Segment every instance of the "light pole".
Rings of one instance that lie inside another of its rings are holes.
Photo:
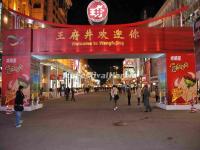
[[[114,86],[115,82],[116,81],[114,81],[117,76],[117,72],[119,68],[118,66],[112,66],[114,70],[114,75],[112,75],[113,83]]]

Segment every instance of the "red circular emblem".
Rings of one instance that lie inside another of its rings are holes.
[[[106,19],[107,19],[108,12],[108,8],[106,4],[106,3],[101,0],[94,0],[88,5],[87,9],[87,13],[89,20],[93,21],[94,22],[100,22],[105,20]]]

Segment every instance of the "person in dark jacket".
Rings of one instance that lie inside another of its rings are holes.
[[[155,88],[155,94],[156,102],[159,102],[159,90],[157,86]]]
[[[128,85],[127,92],[128,103],[129,107],[131,104],[131,89]]]
[[[71,89],[71,101],[74,101],[75,103],[75,92],[73,86]]]
[[[70,89],[67,85],[67,88],[65,90],[66,101],[69,99]]]
[[[21,125],[23,122],[23,120],[21,120],[22,111],[24,110],[23,103],[23,101],[25,97],[23,93],[23,86],[20,85],[16,93],[15,103],[14,108],[16,115],[16,128],[22,127],[21,126]]]
[[[150,111],[151,112],[152,111],[151,107],[149,103],[150,92],[148,88],[148,85],[145,85],[143,89],[143,97],[144,105],[146,110],[144,111],[146,112]]]

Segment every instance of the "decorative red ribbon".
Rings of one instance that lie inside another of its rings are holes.
[[[107,27],[112,26],[110,27],[115,26],[122,26],[120,27],[127,26],[131,27],[134,26],[140,26],[145,25],[152,22],[162,19],[163,19],[176,15],[180,14],[180,13],[185,11],[188,10],[189,7],[188,6],[184,6],[180,8],[171,12],[170,12],[163,16],[159,17],[157,17],[149,19],[146,20],[133,23],[124,24],[110,25],[106,25]],[[55,23],[47,21],[39,20],[41,19],[36,19],[32,17],[25,15],[16,11],[13,11],[15,10],[9,8],[8,10],[13,13],[17,15],[21,16],[25,18],[33,20],[47,25],[55,27],[60,27],[67,28],[71,27],[84,26],[82,25],[77,25],[61,24]],[[86,27],[90,26],[92,25],[83,25]]]

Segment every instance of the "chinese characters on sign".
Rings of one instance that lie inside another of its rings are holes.
[[[21,65],[20,63],[17,67],[16,64],[16,58],[15,58],[11,57],[13,58],[8,58],[6,59],[6,63],[5,70],[7,74],[17,73],[21,71],[23,67],[22,63]]]
[[[6,61],[6,63],[16,63],[16,58],[7,58]]]
[[[57,35],[56,40],[61,40],[65,39],[64,34],[63,32],[58,32]]]
[[[172,72],[176,72],[182,70],[183,70],[189,67],[189,64],[186,62],[182,64],[177,64],[179,63],[175,64],[177,63],[171,63],[170,66]]]
[[[57,41],[60,40],[65,40],[67,39],[72,40],[72,46],[106,46],[124,46],[125,44],[125,43],[124,39],[129,38],[135,40],[140,38],[140,33],[137,29],[133,29],[129,31],[125,31],[129,34],[123,32],[126,32],[124,31],[119,29],[116,29],[112,31],[109,31],[109,34],[104,28],[97,31],[95,30],[94,32],[92,29],[88,28],[89,29],[85,29],[85,31],[80,31],[76,29],[73,29],[70,34],[70,35],[65,34],[65,33],[66,32],[62,31],[57,32],[55,40]],[[128,36],[125,36],[126,35]]]
[[[7,65],[5,68],[7,74],[16,73],[20,72],[22,70],[23,66],[24,65],[19,64],[19,66],[13,66]]]
[[[170,59],[172,61],[181,61],[181,56],[171,56]]]
[[[135,29],[133,30],[131,30],[129,34],[129,35],[131,38],[132,40],[132,38],[137,39],[140,37],[139,32]]]

